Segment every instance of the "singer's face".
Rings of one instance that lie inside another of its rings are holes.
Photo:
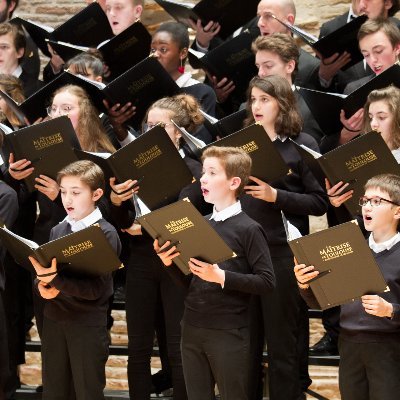
[[[378,75],[393,65],[398,61],[398,57],[400,50],[400,44],[397,44],[394,48],[388,37],[383,31],[377,31],[377,32],[367,35],[359,41],[360,50],[371,69]]]
[[[381,134],[388,147],[392,149],[392,145],[393,125],[394,117],[393,113],[390,108],[388,102],[384,100],[377,100],[379,101],[372,102],[369,107],[369,116],[371,129],[375,130]]]
[[[258,77],[266,77],[272,75],[277,75],[281,76],[291,82],[291,75],[294,69],[295,63],[294,59],[287,63],[282,60],[279,55],[273,52],[265,50],[261,50],[256,52],[255,59],[255,63],[258,70]]]
[[[180,49],[178,43],[175,42],[169,32],[160,31],[153,36],[151,44],[151,52],[154,56],[171,76],[175,80],[181,75],[178,69],[185,56],[187,49]]]
[[[114,35],[117,35],[130,26],[141,16],[142,10],[142,6],[135,5],[133,0],[106,0],[106,13]]]
[[[253,87],[251,93],[251,108],[253,115],[255,121],[261,123],[261,124],[268,133],[274,128],[276,120],[279,114],[279,108],[278,101],[273,97],[257,87]]]
[[[179,147],[179,140],[181,136],[180,132],[177,130],[171,121],[171,117],[173,120],[173,114],[171,111],[164,109],[155,107],[149,110],[147,118],[147,125],[149,128],[153,127],[158,124],[161,123],[168,134],[171,140],[178,149]]]
[[[79,139],[78,125],[80,113],[80,109],[79,100],[77,96],[67,91],[62,91],[57,94],[54,98],[52,104],[53,114],[49,117],[54,118],[59,117],[64,115],[68,116],[75,130]]]
[[[387,18],[389,9],[393,6],[392,0],[359,0],[357,8],[360,14],[364,14],[368,16],[369,19],[375,19],[381,17]]]
[[[269,35],[275,33],[288,33],[287,28],[278,21],[270,16],[270,14],[274,14],[278,18],[283,21],[293,23],[293,21],[288,21],[286,13],[282,7],[273,0],[263,0],[258,4],[257,15],[259,18],[258,22],[258,26],[262,35]]]

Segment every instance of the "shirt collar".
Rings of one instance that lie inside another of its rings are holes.
[[[277,140],[282,141],[280,142],[285,142],[287,138],[287,136],[276,135],[274,139],[272,139],[273,142]]]
[[[393,237],[386,241],[381,243],[376,243],[373,237],[373,236],[372,232],[369,238],[369,247],[376,253],[382,252],[382,251],[386,250],[390,250],[394,245],[400,241],[400,234],[398,231]]]
[[[76,221],[72,220],[68,215],[64,220],[70,225],[72,232],[76,232],[86,228],[92,225],[97,222],[102,218],[102,214],[100,210],[96,207],[94,211],[84,218],[78,221]]]
[[[240,201],[237,201],[237,202],[230,206],[220,211],[217,211],[214,205],[212,216],[211,214],[210,220],[214,219],[217,222],[221,221],[225,221],[227,219],[240,213],[242,210]]]
[[[12,74],[15,77],[19,78],[21,76],[22,72],[22,68],[19,64],[17,68],[16,68]]]
[[[188,72],[185,73],[184,73],[175,81],[177,85],[181,88],[192,86],[200,82],[192,78],[192,74]]]
[[[358,17],[354,12],[352,8],[352,6],[350,6],[350,9],[348,14],[347,23],[351,21],[351,20],[356,18]]]

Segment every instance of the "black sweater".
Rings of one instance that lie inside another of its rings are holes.
[[[256,199],[248,195],[244,195],[241,199],[243,210],[252,218],[261,224],[266,233],[271,254],[272,257],[287,256],[291,256],[291,251],[288,245],[285,231],[282,220],[281,211],[283,211],[288,220],[300,230],[303,235],[308,234],[309,230],[308,215],[322,215],[327,211],[328,203],[325,193],[315,178],[301,158],[293,143],[288,138],[283,142],[278,139],[273,142],[292,172],[288,175],[272,183],[271,186],[277,189],[277,198],[275,203],[270,203],[263,200]],[[304,144],[309,147],[318,151],[318,147],[315,140],[311,136],[301,132],[295,141],[300,144]]]
[[[52,321],[74,323],[87,326],[106,326],[107,322],[107,312],[109,305],[109,298],[113,292],[113,285],[111,273],[102,275],[98,277],[75,278],[67,275],[66,271],[59,273],[51,282],[51,286],[61,291],[56,298],[50,300],[46,300],[44,311],[44,315]],[[115,228],[104,219],[100,219],[98,223],[115,251],[119,255],[121,250],[121,246],[119,238]],[[65,221],[51,229],[50,240],[56,239],[71,233],[70,225]]]
[[[340,321],[341,331],[341,335],[348,340],[355,342],[373,342],[393,340],[400,341],[400,270],[399,266],[400,248],[400,241],[390,249],[377,253],[373,253],[376,260],[390,289],[390,292],[381,293],[378,295],[393,305],[394,315],[393,319],[383,317],[379,317],[368,314],[364,309],[360,300],[355,301],[341,306]],[[299,290],[302,296],[310,307],[319,308],[311,289],[306,290]]]
[[[18,215],[18,202],[17,193],[10,187],[4,182],[0,180],[0,218],[3,223],[9,228],[11,228],[15,221]],[[6,249],[2,246],[0,246],[0,291],[5,288],[5,277],[3,265],[4,260],[6,252]]]
[[[264,231],[259,224],[248,217],[245,213],[242,212],[223,221],[217,222],[213,220],[209,221],[212,226],[238,256],[218,264],[221,269],[225,270],[225,283],[223,289],[220,284],[205,281],[196,276],[191,278],[188,294],[185,301],[185,311],[183,320],[189,324],[194,326],[215,329],[230,329],[243,327],[248,325],[248,312],[250,299],[252,294],[264,294],[273,289],[275,285],[275,278]]]

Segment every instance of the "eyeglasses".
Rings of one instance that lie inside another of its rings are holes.
[[[165,128],[169,126],[173,126],[173,123],[169,123],[159,122],[157,123],[146,123],[143,125],[143,129],[145,133],[146,132],[152,129],[156,126],[161,126],[159,127]]]
[[[380,206],[382,202],[385,202],[398,206],[400,205],[396,203],[391,201],[384,198],[378,197],[369,198],[365,196],[361,196],[359,200],[359,205],[362,206],[366,206],[369,202],[372,207],[376,207]]]
[[[50,106],[46,108],[46,109],[48,116],[53,117],[58,113],[58,115],[63,116],[67,115],[68,113],[72,111],[74,107],[70,105],[61,105],[60,107],[54,106]]]

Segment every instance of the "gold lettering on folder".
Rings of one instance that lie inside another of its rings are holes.
[[[117,56],[124,52],[124,51],[138,42],[138,39],[134,36],[124,42],[114,49],[114,54]]]
[[[337,258],[341,257],[346,256],[353,253],[353,250],[349,242],[344,242],[344,243],[337,245],[331,246],[327,246],[322,250],[320,250],[321,259],[325,262]]]
[[[349,172],[353,172],[359,168],[360,168],[372,162],[377,160],[377,156],[372,149],[362,154],[357,156],[353,156],[350,160],[346,161],[346,163],[345,164]]]
[[[75,245],[71,245],[67,248],[62,250],[62,253],[64,257],[69,257],[77,254],[90,249],[94,247],[94,246],[91,240],[88,240],[81,243]]]
[[[187,217],[177,220],[173,220],[171,221],[167,224],[165,226],[169,233],[174,234],[185,230],[194,227],[194,223]]]
[[[235,66],[239,64],[244,60],[248,59],[248,58],[253,56],[253,53],[247,49],[242,49],[241,51],[231,54],[226,60],[227,64],[230,66]]]
[[[133,161],[135,167],[139,168],[139,169],[150,162],[158,157],[163,154],[161,150],[158,145],[155,145],[148,150],[144,152],[139,154]]]
[[[145,76],[138,80],[134,81],[128,86],[128,90],[130,94],[135,95],[142,89],[151,83],[155,81],[155,78],[150,74],[145,75]]]
[[[63,139],[60,132],[52,135],[44,137],[44,136],[37,138],[39,139],[33,140],[33,145],[35,149],[35,150],[39,151],[57,144],[63,143]]]
[[[248,143],[241,146],[238,146],[242,149],[247,153],[250,153],[259,149],[259,148],[255,141],[252,141]]]

